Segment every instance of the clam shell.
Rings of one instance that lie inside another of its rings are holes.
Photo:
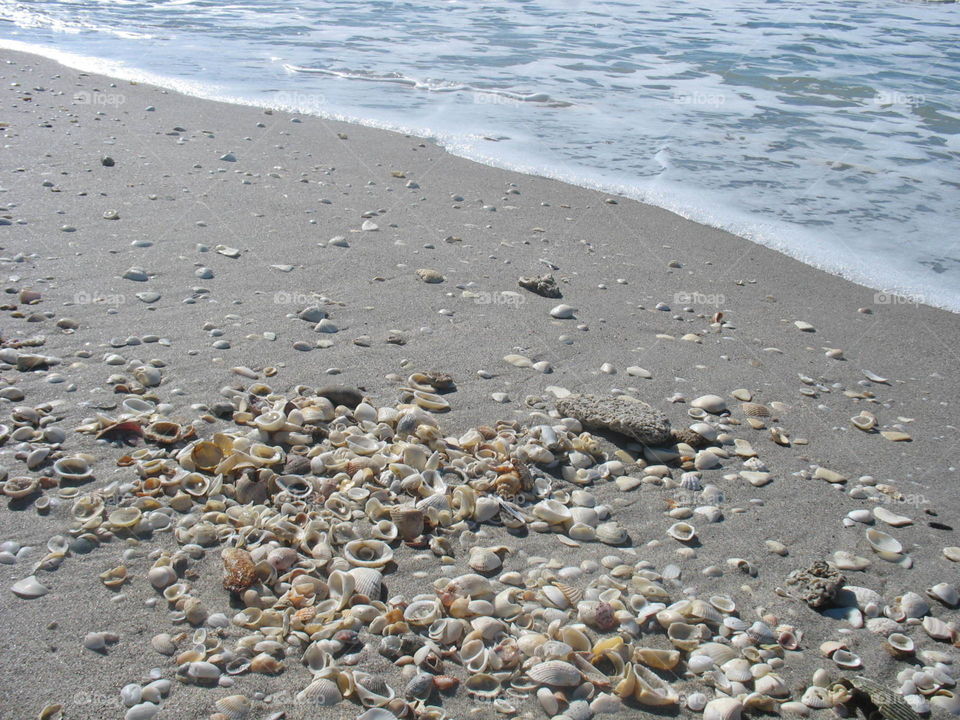
[[[580,671],[569,662],[557,660],[550,660],[533,665],[527,671],[527,675],[530,679],[539,684],[557,687],[571,687],[579,685],[582,681],[583,677]]]
[[[390,516],[397,528],[399,537],[404,540],[411,540],[422,534],[424,529],[424,513],[422,509],[412,506],[395,506],[390,509]]]
[[[500,681],[492,675],[487,673],[477,673],[469,676],[463,684],[468,694],[483,698],[493,698],[501,694],[502,688]]]
[[[89,463],[84,459],[80,457],[73,456],[61,458],[54,462],[53,467],[54,472],[63,480],[74,482],[80,481],[89,478],[92,474]]]
[[[627,532],[618,522],[613,521],[602,523],[596,527],[596,538],[605,544],[612,545],[619,545],[625,543],[629,537]]]
[[[468,560],[468,564],[471,568],[479,573],[489,573],[494,572],[502,566],[502,560],[499,554],[492,549],[486,548],[475,547],[471,549]]]
[[[692,541],[696,536],[696,531],[693,525],[685,522],[677,522],[670,526],[667,531],[668,535],[677,541],[686,543]]]
[[[32,575],[14,583],[10,588],[13,593],[22,598],[27,599],[33,599],[45,595],[49,592],[49,588],[40,583],[35,576]]]
[[[902,544],[890,535],[881,531],[874,529],[868,529],[865,534],[869,544],[874,551],[882,556],[887,555],[898,555],[903,552],[903,548]]]
[[[314,680],[296,695],[296,700],[308,705],[315,705],[325,707],[336,705],[342,700],[342,694],[337,682],[327,677],[320,677]]]
[[[946,582],[942,582],[935,585],[926,591],[928,596],[937,600],[951,608],[960,604],[960,592],[956,586]]]
[[[139,522],[142,516],[141,509],[134,507],[125,507],[112,511],[108,516],[107,521],[110,526],[120,529],[125,528],[132,528]]]
[[[405,609],[403,616],[406,621],[411,625],[427,627],[442,617],[442,609],[438,600],[418,600],[410,603]]]
[[[671,670],[678,665],[681,657],[679,652],[674,650],[667,650],[639,647],[634,649],[632,658],[636,662],[642,663],[644,665],[661,670]]]

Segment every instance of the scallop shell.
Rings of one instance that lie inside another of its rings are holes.
[[[557,660],[550,660],[533,665],[527,671],[527,675],[530,679],[539,684],[557,687],[571,687],[579,685],[583,679],[581,672],[569,662]]]
[[[708,702],[704,708],[703,715],[703,720],[740,720],[742,713],[743,705],[738,699],[729,697],[720,697]]]
[[[354,672],[353,677],[355,685],[355,692],[357,697],[365,707],[382,707],[395,697],[395,693],[380,676],[359,672]]]
[[[308,705],[316,705],[326,707],[337,705],[342,699],[342,694],[337,682],[327,677],[320,677],[314,680],[296,695],[296,700]]]
[[[381,570],[369,567],[354,567],[348,572],[355,580],[354,590],[357,594],[365,596],[371,600],[375,600],[379,599],[383,577]]]
[[[771,414],[769,408],[765,405],[752,402],[743,402],[740,407],[746,416],[753,417],[770,417]]]
[[[356,540],[349,542],[344,546],[343,553],[344,558],[353,566],[361,567],[378,568],[387,565],[393,558],[393,552],[387,544],[378,540],[367,539],[363,540]]]
[[[411,540],[422,534],[424,529],[424,514],[423,510],[413,506],[395,506],[390,509],[390,516],[397,528],[399,537],[404,540]]]
[[[249,699],[243,695],[230,695],[219,699],[214,704],[218,712],[225,716],[226,720],[245,720],[250,712],[252,705]]]

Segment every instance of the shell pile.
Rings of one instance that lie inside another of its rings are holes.
[[[536,412],[528,425],[504,421],[445,438],[429,409],[443,409],[419,378],[408,404],[378,407],[365,400],[338,404],[301,386],[292,398],[258,385],[234,397],[233,429],[201,439],[194,425],[181,425],[145,409],[115,418],[93,417],[78,429],[88,434],[141,434],[148,444],[119,459],[131,480],[73,496],[71,535],[97,542],[116,536],[135,538],[170,532],[180,549],[154,552],[146,579],[168,605],[172,622],[195,626],[193,633],[157,634],[151,646],[175,663],[178,681],[215,686],[224,676],[283,673],[290,663],[302,663],[313,675],[296,700],[321,706],[353,703],[364,708],[363,720],[447,717],[443,697],[460,690],[507,716],[520,712],[525,700],[538,703],[549,717],[582,718],[627,707],[685,707],[711,720],[736,720],[748,710],[808,715],[811,710],[843,706],[855,699],[851,685],[821,670],[801,694],[784,678],[790,654],[801,645],[802,632],[761,609],[741,611],[731,596],[682,593],[674,572],[611,555],[577,573],[546,559],[524,572],[503,571],[504,560],[516,551],[510,545],[485,543],[487,525],[509,533],[551,533],[573,549],[583,543],[626,544],[631,536],[587,488],[593,482],[626,480],[637,467],[622,449],[608,455],[577,420]],[[913,641],[901,632],[911,617],[936,641],[957,641],[957,627],[934,616],[925,598],[908,592],[887,605],[873,590],[833,586],[828,599],[853,623],[884,621],[891,655],[913,658]],[[682,441],[669,450],[646,449],[651,463],[668,453],[687,470],[677,482],[666,465],[647,465],[642,482],[708,495],[695,461],[710,453],[709,467],[733,455],[745,461],[745,479],[768,474],[748,444],[737,440],[733,454],[719,446],[697,451]],[[952,703],[953,670],[941,654],[925,651],[923,669],[904,674],[902,692],[918,710]],[[194,593],[188,568],[215,547],[222,560],[223,607],[211,609]],[[422,580],[423,593],[407,596],[391,592],[391,579],[410,558],[432,558],[444,569]],[[688,507],[676,505],[665,535],[682,549],[697,536]],[[372,645],[400,670],[393,678],[355,668],[363,645]],[[860,659],[838,641],[819,648],[840,670],[859,669]],[[245,716],[250,702],[240,695],[219,699],[213,718]],[[690,430],[699,445],[723,444],[717,428],[700,417]],[[871,546],[900,562],[904,550],[887,534],[872,530]],[[48,569],[67,555],[67,538],[52,539],[42,566]],[[960,603],[955,587],[945,583],[929,591],[944,606]],[[104,584],[115,589],[127,581],[127,568],[121,565],[100,575]],[[46,592],[33,576],[13,590],[25,598]],[[82,462],[64,457],[58,473],[83,474]],[[711,504],[695,511],[706,523],[719,520],[719,509]],[[444,572],[463,559],[471,571],[460,575]],[[745,559],[730,563],[748,575],[754,570]]]

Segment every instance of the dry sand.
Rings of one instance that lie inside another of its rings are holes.
[[[776,593],[790,571],[844,549],[872,559],[868,571],[848,573],[850,583],[877,589],[888,603],[902,592],[958,580],[958,568],[940,550],[960,543],[955,531],[930,528],[929,521],[957,525],[957,315],[918,305],[878,302],[875,293],[723,232],[695,224],[665,211],[550,180],[497,170],[451,156],[429,142],[373,129],[202,100],[79,72],[36,57],[4,51],[0,68],[4,92],[0,252],[8,304],[26,287],[42,293],[38,305],[4,308],[3,339],[45,336],[38,352],[62,358],[62,364],[38,373],[2,370],[3,381],[24,391],[23,401],[2,400],[3,423],[14,406],[56,402],[57,425],[69,431],[63,450],[96,453],[94,489],[133,473],[114,464],[120,451],[72,432],[81,419],[122,400],[106,382],[141,361],[162,360],[164,381],[155,393],[184,421],[201,414],[190,406],[220,401],[219,387],[250,382],[229,373],[232,366],[280,369],[267,383],[277,390],[339,382],[360,386],[375,403],[395,404],[401,382],[412,370],[450,372],[458,385],[440,422],[449,435],[501,419],[524,419],[533,407],[553,408],[548,386],[606,395],[615,389],[645,399],[684,427],[689,404],[666,401],[677,392],[689,401],[704,394],[750,389],[759,401],[786,403],[779,423],[798,444],[780,448],[766,433],[739,426],[736,436],[749,438],[775,477],[765,488],[722,478],[740,466],[736,458],[703,475],[724,490],[723,522],[698,525],[700,544],[693,559],[679,560],[664,511],[673,491],[646,486],[626,493],[604,482],[593,489],[630,531],[635,555],[593,543],[573,552],[550,534],[518,538],[487,532],[515,548],[505,567],[523,570],[528,556],[554,556],[571,563],[619,552],[629,559],[682,566],[681,587],[703,594],[730,593],[751,622],[758,607],[803,630],[802,653],[790,653],[783,674],[792,688],[802,690],[816,667],[836,668],[817,652],[822,641],[841,638],[864,659],[863,673],[889,683],[905,665],[881,651],[882,637],[826,617]],[[150,549],[173,545],[169,537],[143,542],[120,598],[103,587],[96,575],[118,564],[129,542],[118,539],[87,554],[73,554],[54,572],[37,572],[51,593],[29,601],[6,590],[44,555],[47,540],[69,524],[69,503],[59,502],[43,516],[31,504],[2,503],[0,537],[32,548],[11,565],[0,565],[0,719],[21,720],[56,701],[70,719],[121,718],[120,687],[147,680],[151,668],[172,679],[174,664],[149,648],[152,635],[173,630],[167,611],[145,580]],[[174,683],[159,718],[207,718],[217,698],[237,691],[256,698],[251,718],[354,717],[360,709],[349,704],[307,714],[291,700],[309,676],[293,657],[283,675],[241,675],[231,690]],[[860,526],[843,527],[845,512],[874,505],[808,474],[818,464],[849,476],[848,492],[863,475],[895,485],[908,501],[887,506],[914,519],[913,526],[889,530],[910,550],[912,570],[873,556]],[[220,585],[218,553],[212,549],[198,565],[197,591],[212,611],[233,612]],[[858,431],[848,420],[862,408],[876,413],[884,430],[900,423],[913,439],[902,443]],[[413,595],[425,585],[412,571],[436,572],[436,564],[415,565],[407,548],[402,571],[389,576],[389,593]],[[339,332],[323,335],[292,315],[321,296],[335,302],[327,308]],[[551,265],[564,299],[543,299],[517,287],[517,276],[547,272]],[[492,708],[460,694],[443,702],[453,717],[494,717]],[[120,640],[101,655],[82,648],[85,632],[114,631]],[[0,449],[9,476],[27,474],[15,441]],[[503,362],[511,352],[551,363],[551,375]],[[907,630],[921,648],[950,649],[914,627]],[[576,319],[554,320],[548,312],[561,301],[577,308]],[[727,558],[744,557],[757,569],[755,578],[730,568]],[[163,341],[113,348],[110,340],[150,335]],[[360,666],[387,671],[372,642]],[[435,268],[446,280],[433,285],[418,280],[416,269]],[[768,552],[765,540],[779,540],[790,549],[786,558]],[[150,275],[143,283],[121,277],[135,265]],[[874,392],[875,403],[846,397],[845,390]],[[236,260],[214,252],[219,243],[241,250]],[[700,572],[711,564],[724,568],[723,577],[707,578]],[[628,377],[629,366],[645,367],[653,378]],[[955,622],[957,613],[934,603],[936,615]],[[889,385],[868,382],[863,369],[889,378]],[[76,332],[57,329],[61,317],[76,320]],[[108,353],[119,353],[130,365],[107,365]],[[709,318],[720,310],[727,324],[718,329]],[[298,352],[295,342],[330,344]],[[826,357],[828,348],[842,348],[844,360]],[[361,231],[366,212],[379,229]],[[800,332],[794,321],[810,322],[815,332]],[[160,293],[155,303],[136,298],[144,292]],[[677,679],[685,693],[699,686]]]

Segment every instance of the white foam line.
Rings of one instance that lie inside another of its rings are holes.
[[[699,189],[688,189],[661,184],[660,188],[644,188],[610,181],[594,176],[574,176],[566,169],[511,161],[468,149],[464,138],[422,127],[413,127],[340,113],[274,103],[263,97],[252,98],[227,95],[217,91],[217,87],[160,75],[130,67],[120,62],[68,52],[46,46],[0,38],[0,48],[43,56],[71,68],[129,81],[146,83],[204,99],[248,106],[270,108],[381,129],[432,140],[453,155],[500,169],[552,179],[593,190],[625,197],[670,211],[686,219],[731,233],[784,254],[811,266],[880,292],[929,305],[960,314],[960,292],[942,288],[931,291],[920,271],[906,273],[902,266],[896,268],[897,276],[866,270],[852,258],[846,260],[842,249],[833,248],[832,257],[813,255],[807,250],[814,231],[792,230],[781,225],[766,224],[745,213],[720,219],[703,203],[704,193]],[[722,199],[714,199],[709,207],[724,207]],[[684,201],[692,194],[697,195],[699,202]],[[480,135],[465,140],[481,141]]]

